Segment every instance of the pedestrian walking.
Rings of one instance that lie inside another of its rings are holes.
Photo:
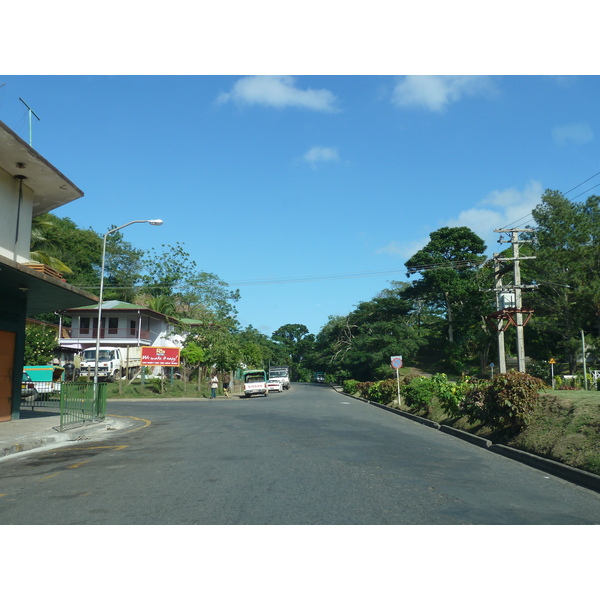
[[[225,373],[223,376],[223,381],[222,386],[223,384],[223,390],[226,397],[229,397],[228,391],[230,382],[230,378],[229,373]]]
[[[216,394],[218,386],[218,378],[215,372],[211,380],[211,398],[216,398]]]

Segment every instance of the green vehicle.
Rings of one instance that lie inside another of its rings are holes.
[[[313,382],[318,383],[325,383],[325,373],[323,372],[315,372],[313,375]]]
[[[38,366],[25,366],[24,371],[30,378],[34,385],[36,390],[39,395],[40,399],[47,400],[52,394],[58,398],[60,393],[61,385],[64,378],[64,368],[59,366],[51,365],[40,365]]]

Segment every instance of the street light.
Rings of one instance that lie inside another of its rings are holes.
[[[100,286],[98,310],[98,317],[96,343],[95,369],[94,378],[94,398],[97,402],[98,384],[98,371],[99,355],[101,331],[102,304],[104,281],[105,257],[107,239],[108,235],[130,225],[137,223],[148,223],[152,225],[159,226],[163,224],[162,219],[155,219],[151,220],[135,220],[110,230],[104,234],[102,255],[101,272]]]

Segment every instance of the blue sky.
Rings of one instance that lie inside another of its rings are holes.
[[[600,171],[599,76],[325,76],[210,76],[67,76],[7,75],[0,78],[0,119],[27,141],[29,137],[28,112],[20,97],[34,110],[32,146],[84,191],[86,196],[54,212],[98,233],[136,219],[162,218],[161,229],[138,224],[123,230],[125,238],[141,250],[180,242],[202,270],[214,273],[240,291],[239,321],[269,334],[285,323],[302,323],[316,334],[332,315],[348,314],[360,301],[369,300],[395,280],[406,280],[403,263],[427,242],[429,234],[442,226],[469,226],[487,242],[489,254],[501,250],[495,228],[533,224],[528,215],[546,188],[568,191]],[[600,182],[599,176],[567,194],[571,199]]]

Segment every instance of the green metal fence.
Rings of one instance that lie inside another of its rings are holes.
[[[69,427],[77,426],[90,421],[101,421],[105,419],[106,415],[106,392],[107,390],[105,382],[95,384],[88,382],[63,382],[61,387],[60,400],[60,429],[65,429]]]

